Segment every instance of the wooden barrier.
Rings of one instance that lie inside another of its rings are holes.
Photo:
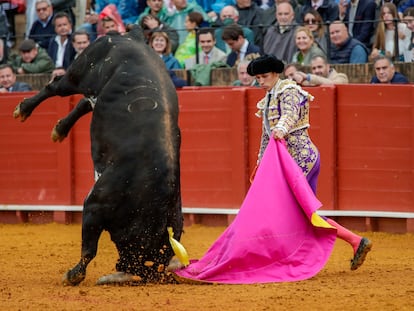
[[[323,202],[323,212],[339,218],[351,228],[396,232],[414,231],[414,156],[414,137],[413,86],[344,85],[306,88],[315,98],[311,105],[311,125],[310,132],[321,153],[322,163],[317,196]],[[235,216],[249,186],[249,176],[256,162],[261,130],[261,120],[254,116],[256,102],[264,95],[264,91],[256,88],[218,87],[190,87],[179,91],[180,116],[179,120],[182,133],[181,166],[183,206],[185,207],[187,223],[226,224]],[[68,138],[62,143],[51,143],[50,133],[57,120],[65,115],[79,101],[80,96],[61,98],[55,97],[42,104],[24,124],[12,119],[12,112],[21,99],[34,93],[11,93],[0,96],[0,120],[2,128],[0,135],[0,222],[44,222],[55,221],[65,223],[81,221],[81,213],[79,209],[38,210],[29,208],[17,208],[12,206],[80,206],[93,183],[93,169],[90,154],[89,129],[90,115],[84,117],[76,124]]]

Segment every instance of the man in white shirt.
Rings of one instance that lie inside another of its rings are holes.
[[[70,18],[65,12],[59,12],[54,15],[53,22],[55,29],[56,35],[51,38],[48,49],[48,53],[54,62],[56,67],[62,67],[67,69],[72,62],[75,56],[76,52],[73,47],[70,36],[72,32],[72,26]]]

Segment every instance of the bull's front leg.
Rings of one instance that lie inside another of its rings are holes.
[[[28,118],[36,107],[42,102],[48,98],[56,95],[52,88],[48,85],[40,90],[37,94],[29,98],[25,98],[22,102],[17,105],[14,111],[13,116],[15,118],[19,118],[23,122]]]
[[[88,97],[89,98],[82,98],[79,102],[71,112],[64,118],[58,121],[52,131],[51,137],[54,142],[58,141],[61,142],[68,134],[71,129],[77,121],[84,115],[92,111],[96,100]]]

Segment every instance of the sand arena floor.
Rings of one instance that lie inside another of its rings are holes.
[[[79,261],[81,229],[80,225],[60,225],[56,224],[36,225],[0,225],[0,310],[175,310],[355,310],[414,310],[414,234],[399,235],[380,233],[365,233],[375,244],[364,265],[358,271],[350,271],[348,266],[353,250],[346,244],[338,239],[333,253],[326,267],[314,278],[300,282],[245,285],[152,285],[127,287],[115,286],[96,286],[95,281],[102,275],[114,272],[117,255],[114,245],[106,232],[101,237],[97,256],[89,266],[85,281],[76,287],[65,287],[61,285],[62,275]],[[225,228],[221,227],[187,226],[182,241],[192,258],[199,258]]]

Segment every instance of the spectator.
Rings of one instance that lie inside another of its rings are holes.
[[[90,44],[90,40],[88,32],[82,29],[75,31],[72,35],[71,40],[72,38],[72,44],[76,54],[74,58],[76,59]]]
[[[411,54],[406,53],[408,57],[411,56],[411,61],[414,61],[414,7],[410,7],[404,11],[404,21],[407,25],[411,32],[411,42],[409,48],[408,48],[411,52]]]
[[[321,15],[323,21],[328,24],[334,21],[339,19],[339,9],[338,5],[335,0],[304,0],[304,1],[301,12],[301,16],[300,20],[303,20],[304,13],[313,8]]]
[[[329,27],[329,31],[331,43],[330,52],[330,63],[340,63],[344,64],[351,63],[366,63],[368,59],[368,51],[364,44],[362,44],[359,40],[355,39],[350,36],[347,28],[343,22],[339,21],[334,21]]]
[[[95,41],[97,37],[97,25],[99,20],[99,16],[91,10],[87,9],[85,13],[84,19],[84,23],[79,27],[79,29],[83,29],[87,31],[89,35],[91,42]]]
[[[296,50],[295,39],[295,32],[297,27],[295,22],[295,18],[293,8],[291,4],[287,2],[282,2],[277,4],[276,15],[276,24],[268,28],[264,38],[263,50],[265,54],[273,55],[286,63],[290,62]]]
[[[53,24],[55,28],[56,35],[51,38],[47,52],[55,64],[55,67],[64,67],[66,70],[72,62],[74,58],[76,53],[72,45],[70,37],[72,30],[72,25],[69,17],[66,13],[62,12],[57,12],[53,19]]]
[[[302,14],[301,15],[302,9],[302,4],[303,0],[287,0],[289,1],[283,0],[277,0],[272,3],[269,8],[263,10],[263,24],[264,24],[266,28],[270,25],[275,24],[277,20],[276,18],[276,14],[277,4],[281,3],[282,2],[289,2],[292,6],[296,20],[298,24],[302,23],[302,18],[301,20]]]
[[[301,65],[310,65],[311,59],[315,56],[319,55],[320,56],[326,56],[325,54],[318,46],[314,41],[313,35],[310,29],[303,26],[297,28],[295,37],[295,41],[298,51],[294,54],[292,58],[292,62],[297,63]]]
[[[103,11],[105,7],[111,4],[115,5],[122,19],[124,25],[133,24],[135,23],[138,17],[138,2],[135,0],[95,0],[95,12],[99,15]]]
[[[247,72],[247,68],[249,64],[251,61],[251,59],[244,59],[244,60],[240,62],[237,66],[237,70],[238,80],[233,81],[232,85],[235,86],[243,86],[247,87],[252,86],[259,87],[259,85],[257,81],[254,76],[250,76]]]
[[[0,64],[4,64],[7,63],[9,54],[9,49],[6,42],[2,39],[0,37]]]
[[[219,15],[220,19],[220,23],[222,27],[217,28],[215,32],[216,42],[216,46],[227,54],[229,54],[231,51],[222,39],[223,27],[232,24],[237,24],[239,19],[239,12],[234,6],[228,5],[229,6],[224,6]],[[254,38],[255,38],[254,34],[252,30],[246,26],[241,26],[245,37],[249,42],[254,42]]]
[[[222,38],[231,49],[232,51],[227,57],[226,64],[232,67],[238,64],[238,62],[242,61],[247,55],[256,53],[261,54],[260,48],[247,40],[244,36],[243,30],[238,24],[232,24],[225,27],[223,31]]]
[[[146,2],[147,6],[144,10],[139,16],[136,22],[135,23],[139,25],[144,16],[150,15],[155,17],[159,20],[161,21],[165,21],[167,14],[168,13],[163,0],[147,0]]]
[[[75,25],[76,23],[75,15],[74,14],[72,8],[76,6],[76,0],[51,0],[52,5],[54,13],[55,12],[63,12],[67,14],[70,20],[71,24],[71,25]]]
[[[183,43],[187,36],[187,33],[185,24],[187,15],[192,12],[197,12],[201,14],[204,21],[210,23],[211,20],[203,9],[195,1],[187,4],[187,0],[172,0],[172,3],[175,5],[176,11],[167,15],[166,23],[173,28],[177,30],[179,38],[179,44]]]
[[[171,42],[166,32],[160,32],[156,31],[158,32],[153,32],[150,38],[149,44],[157,54],[161,57],[165,64],[168,70],[177,69],[182,69],[182,67],[177,59],[172,55],[171,50]]]
[[[322,56],[314,56],[311,61],[311,74],[307,74],[303,72],[299,71],[295,72],[292,77],[297,83],[306,86],[315,86],[325,84],[329,85],[336,84],[348,84],[348,79],[347,75],[343,73],[339,73],[333,68],[331,68],[326,57]]]
[[[401,20],[404,14],[405,10],[411,7],[414,7],[414,0],[407,0],[405,1],[399,1],[396,3],[394,2],[396,6],[398,9],[398,15]]]
[[[297,64],[293,63],[290,63],[286,65],[284,69],[284,77],[287,79],[294,80],[294,75],[298,70]]]
[[[53,18],[53,9],[50,0],[36,0],[35,5],[37,17],[37,20],[32,24],[29,35],[29,38],[34,40],[39,46],[47,50],[49,45],[50,40],[56,33],[52,22]]]
[[[138,1],[134,0],[95,0],[94,11],[90,10],[86,12],[85,17],[84,24],[79,27],[86,30],[89,34],[92,42],[97,38],[98,29],[99,14],[103,11],[106,6],[110,5],[114,5],[117,9],[117,11],[121,18],[124,25],[128,27],[128,24],[134,24],[138,17]]]
[[[326,27],[319,13],[313,9],[308,10],[310,11],[306,11],[303,17],[303,22],[302,20],[303,25],[311,30],[314,37],[315,42],[318,44],[319,48],[323,50],[328,55],[328,41]]]
[[[405,84],[409,83],[408,79],[400,73],[395,71],[394,65],[390,58],[385,56],[380,55],[375,59],[374,64],[375,76],[371,79],[370,83],[376,84],[377,83],[385,83],[398,84]]]
[[[255,40],[252,43],[262,48],[263,42],[263,11],[254,1],[250,0],[236,0],[236,7],[239,13],[238,24],[249,27],[253,31]]]
[[[124,24],[116,6],[112,4],[109,4],[100,12],[97,27],[98,37],[105,35],[110,31],[115,31],[121,34],[124,34],[126,30]]]
[[[371,61],[375,59],[380,55],[384,55],[399,61],[404,61],[409,62],[413,59],[409,48],[411,40],[411,32],[405,23],[399,22],[396,6],[392,3],[384,3],[380,10],[380,20],[377,26],[372,51],[369,58]],[[396,46],[394,42],[395,29],[396,25],[398,28],[398,46]]]
[[[153,32],[165,32],[168,36],[171,43],[171,52],[174,54],[179,44],[179,39],[177,31],[164,22],[161,22],[159,18],[151,15],[145,15],[141,20],[140,25],[144,32],[144,36],[145,36],[148,42]]]
[[[181,88],[185,86],[187,86],[187,82],[183,79],[177,76],[175,72],[172,70],[170,70],[168,71],[171,79],[176,89],[177,88]]]
[[[20,82],[16,81],[16,75],[13,70],[12,66],[8,64],[3,64],[1,65],[0,66],[0,93],[13,92],[20,92],[31,91],[32,87],[28,84],[24,82]]]
[[[49,73],[55,68],[53,61],[49,56],[45,50],[40,47],[39,48],[33,39],[27,39],[23,40],[19,47],[19,55],[14,54],[10,55],[9,63],[17,74]]]
[[[199,28],[203,21],[203,17],[201,13],[197,12],[190,12],[187,16],[185,22],[185,26],[188,33],[185,41],[178,46],[177,50],[174,55],[178,60],[183,68],[185,67],[185,60],[193,56],[195,56],[196,52],[196,30]]]
[[[72,44],[76,52],[75,59],[90,45],[90,40],[89,33],[84,29],[80,29],[76,31],[75,31],[72,36]],[[52,71],[51,78],[51,82],[56,76],[60,76],[65,75],[66,71],[64,67],[57,67]]]
[[[198,35],[199,46],[201,47],[201,51],[198,52],[198,63],[195,56],[192,57],[185,60],[185,69],[191,69],[194,65],[199,64],[211,64],[215,62],[221,62],[226,63],[227,55],[223,51],[219,49],[215,46],[216,42],[214,34],[214,30],[210,28],[201,28]]]
[[[340,18],[348,27],[349,34],[354,38],[358,40],[364,44],[369,50],[372,45],[371,39],[374,34],[374,23],[376,19],[376,8],[377,6],[375,0],[340,0],[339,3]]]

